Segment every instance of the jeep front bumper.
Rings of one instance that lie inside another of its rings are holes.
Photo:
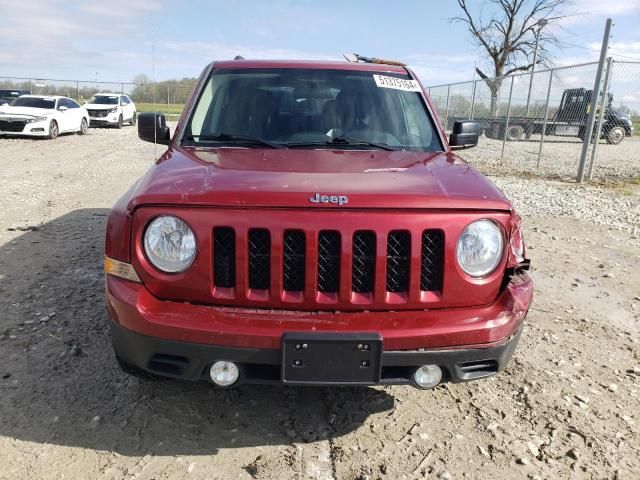
[[[107,304],[112,321],[112,340],[117,355],[126,363],[157,375],[195,381],[207,379],[208,367],[216,360],[232,361],[240,367],[239,383],[278,383],[282,381],[282,339],[289,332],[307,332],[311,339],[322,333],[349,336],[376,333],[382,340],[379,374],[374,381],[310,382],[318,384],[410,384],[417,367],[427,364],[439,365],[443,371],[443,381],[459,382],[486,377],[501,371],[511,358],[520,336],[522,324],[531,302],[533,286],[528,276],[522,274],[514,277],[493,304],[479,307],[402,312],[295,312],[223,308],[160,300],[152,296],[143,285],[107,275]]]

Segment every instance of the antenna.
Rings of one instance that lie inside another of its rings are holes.
[[[150,17],[151,30],[152,48],[152,97],[154,108],[156,104],[156,88],[155,65],[155,27],[151,5],[148,0],[147,4]],[[157,117],[154,111],[154,163],[157,159]]]

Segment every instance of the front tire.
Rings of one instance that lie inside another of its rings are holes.
[[[86,119],[87,118],[83,118],[81,122],[80,128],[78,132],[79,135],[84,135],[87,133],[88,129],[88,123]]]
[[[607,143],[617,145],[622,142],[625,136],[625,132],[622,127],[616,126],[618,127],[614,127],[607,132],[605,136]]]
[[[50,124],[49,125],[49,133],[48,138],[51,139],[55,139],[58,137],[59,133],[59,128],[57,123],[55,120],[51,120]]]
[[[518,141],[522,138],[524,134],[524,130],[522,126],[518,125],[512,125],[507,129],[506,136],[506,140],[509,141]]]
[[[116,128],[121,129],[122,129],[123,125],[123,118],[122,114],[120,114],[116,127]]]
[[[130,123],[131,126],[135,126],[137,121],[137,114],[138,113],[134,112]]]

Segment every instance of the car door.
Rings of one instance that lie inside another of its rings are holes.
[[[73,128],[73,112],[70,111],[69,105],[66,98],[58,98],[56,105],[58,126],[59,132],[66,132]]]
[[[81,107],[78,103],[71,99],[65,99],[68,106],[68,111],[70,119],[70,131],[76,131],[80,130],[82,120],[85,115],[85,109]]]
[[[132,105],[130,101],[126,95],[121,95],[120,100],[123,112],[123,119],[124,121],[128,121],[132,118],[133,114],[133,110]]]

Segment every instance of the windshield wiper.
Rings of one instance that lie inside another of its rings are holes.
[[[237,141],[249,142],[255,144],[259,144],[270,148],[279,149],[287,148],[286,146],[268,141],[260,138],[247,135],[227,133],[219,133],[211,135],[193,135],[188,137],[188,140],[200,142],[214,142]]]
[[[338,145],[340,144],[355,145],[365,145],[380,149],[390,151],[394,151],[398,149],[385,143],[381,143],[371,142],[366,140],[354,138],[346,136],[340,136],[334,138],[326,143]]]
[[[395,151],[399,149],[387,144],[371,142],[365,140],[342,136],[339,137],[336,137],[326,141],[290,143],[286,143],[285,145],[290,148],[301,147],[325,146],[346,145],[364,145],[388,151]]]

